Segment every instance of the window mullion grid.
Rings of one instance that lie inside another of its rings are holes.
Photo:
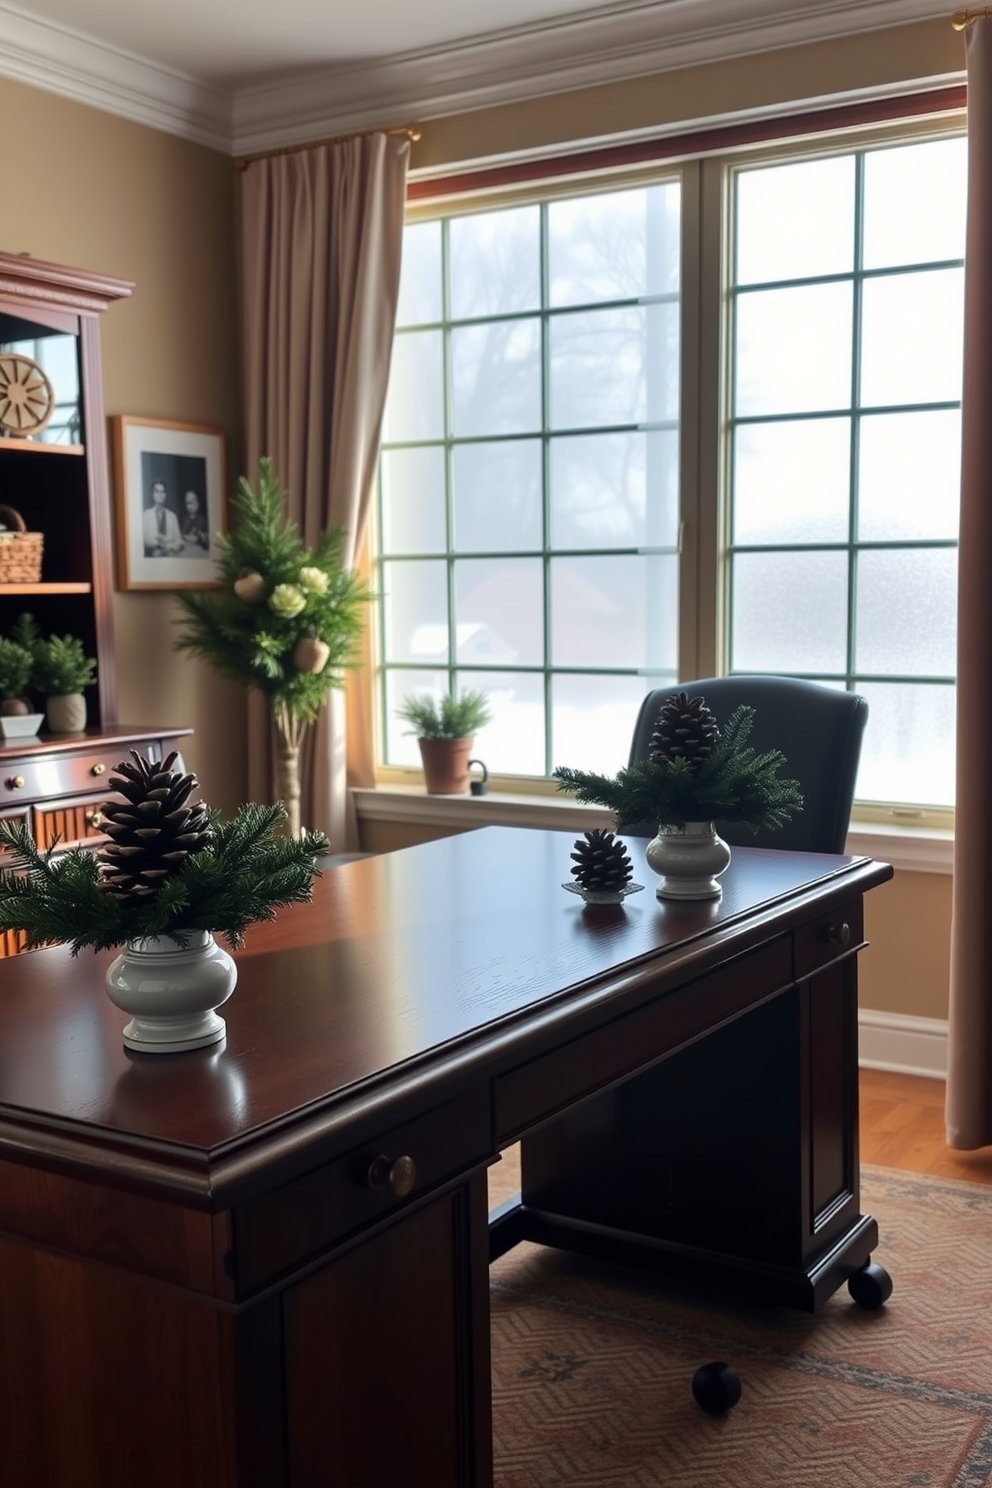
[[[550,382],[551,364],[549,311],[550,301],[549,228],[549,207],[547,201],[540,206],[540,272],[541,384],[541,410],[542,556],[542,596],[543,650],[542,689],[544,704],[544,771],[549,776],[553,770],[552,747],[553,691],[551,669],[551,619],[550,606],[551,584],[551,527],[550,504],[551,478],[550,415]]]
[[[442,352],[445,513],[445,567],[447,634],[447,689],[453,695],[455,691],[455,666],[457,658],[457,625],[454,552],[453,467],[453,391],[452,386],[450,252],[450,218],[442,221],[441,246],[442,294]]]
[[[848,592],[847,596],[846,685],[849,691],[854,688],[857,611],[860,449],[861,431],[861,361],[863,326],[865,153],[861,150],[855,154],[855,184],[852,304],[852,358],[849,496]]]

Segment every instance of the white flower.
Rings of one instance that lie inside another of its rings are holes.
[[[322,594],[327,591],[329,580],[327,574],[319,568],[312,566],[305,566],[300,569],[298,581],[300,586],[304,590]]]
[[[306,602],[306,597],[303,591],[295,585],[281,584],[275,587],[268,600],[268,606],[274,613],[282,618],[289,619],[300,613],[304,609]]]

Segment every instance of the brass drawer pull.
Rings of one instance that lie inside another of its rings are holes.
[[[100,762],[91,765],[90,774],[95,777],[101,776],[105,773],[106,767],[104,763]]]
[[[367,1177],[369,1187],[374,1189],[385,1188],[395,1197],[400,1198],[407,1196],[414,1188],[416,1181],[416,1166],[414,1161],[409,1155],[401,1155],[392,1162],[387,1156],[379,1154],[370,1164]]]
[[[851,943],[851,930],[848,922],[843,922],[838,926],[830,926],[828,930],[828,940],[845,948]]]
[[[85,821],[88,827],[92,829],[98,829],[103,825],[104,817],[101,809],[97,808],[85,814]]]
[[[8,778],[6,782],[8,788],[13,789],[22,789],[25,785],[25,778],[21,775],[15,775]]]

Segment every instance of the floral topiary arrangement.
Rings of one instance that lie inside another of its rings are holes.
[[[257,488],[242,476],[232,503],[231,531],[218,537],[217,590],[182,590],[174,595],[183,613],[176,648],[204,658],[224,678],[261,692],[267,700],[277,736],[279,785],[292,834],[299,832],[299,751],[304,733],[333,689],[344,685],[344,672],[358,663],[357,646],[364,626],[364,609],[371,596],[363,579],[340,562],[344,528],[326,530],[312,548],[305,545],[297,525],[286,515],[286,496],[268,458],[261,459]]]
[[[688,821],[719,821],[756,830],[780,827],[803,807],[797,781],[778,777],[786,761],[778,749],[758,754],[747,742],[754,719],[754,708],[739,706],[722,729],[702,696],[691,698],[683,691],[667,699],[660,710],[650,742],[648,758],[620,771],[613,777],[561,767],[553,771],[559,790],[573,794],[579,801],[605,806],[614,812],[618,831],[646,822],[681,827]]]
[[[109,776],[109,787],[124,799],[107,801],[103,808],[108,843],[95,852],[84,848],[40,852],[23,823],[0,820],[0,847],[10,850],[12,867],[0,871],[0,930],[23,931],[28,948],[56,942],[68,944],[74,956],[82,948],[109,949],[150,937],[169,936],[181,943],[194,931],[220,932],[233,948],[242,945],[247,925],[274,918],[277,907],[309,899],[318,855],[328,848],[322,833],[278,836],[286,815],[282,805],[245,804],[226,822],[202,803],[189,803],[198,783],[194,775],[174,769],[176,753],[159,763],[134,753]]]

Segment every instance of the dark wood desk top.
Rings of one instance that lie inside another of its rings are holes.
[[[429,1079],[457,1087],[528,1056],[542,1028],[580,1026],[584,1010],[613,997],[619,1011],[646,997],[677,985],[818,911],[890,878],[892,869],[867,859],[735,849],[721,900],[696,903],[660,902],[639,841],[630,841],[636,880],[646,886],[619,910],[590,910],[560,886],[569,879],[572,833],[493,827],[333,868],[316,881],[313,903],[281,911],[274,923],[249,929],[235,993],[223,1008],[227,1039],[215,1047],[167,1057],[131,1053],[121,1043],[124,1016],[109,1002],[102,983],[113,954],[46,949],[0,962],[0,1155],[77,1173],[95,1165],[111,1182],[168,1193],[191,1203],[214,1208],[250,1184],[258,1164],[277,1153],[296,1166],[344,1146],[383,1109],[401,1114]]]

